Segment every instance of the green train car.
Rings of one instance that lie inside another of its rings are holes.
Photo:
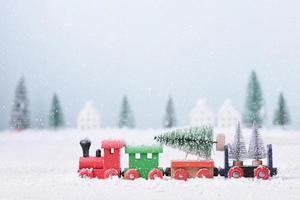
[[[124,178],[126,179],[133,180],[140,177],[147,179],[163,178],[164,173],[163,172],[163,168],[159,167],[159,153],[163,153],[163,149],[162,145],[158,145],[146,146],[142,145],[144,146],[125,146],[125,153],[129,155],[129,164],[128,168],[125,168],[123,174],[124,172]]]

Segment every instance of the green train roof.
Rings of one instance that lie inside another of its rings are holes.
[[[163,148],[162,145],[158,145],[144,146],[146,145],[138,146],[127,146],[126,144],[125,149],[125,153],[131,154],[132,153],[161,153],[163,152]]]

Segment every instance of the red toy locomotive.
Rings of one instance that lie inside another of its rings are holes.
[[[79,176],[84,177],[104,179],[108,178],[112,176],[121,176],[120,159],[120,150],[124,145],[123,141],[119,140],[103,140],[101,146],[104,150],[104,156],[101,155],[101,151],[99,148],[96,152],[96,157],[89,156],[89,149],[91,145],[90,140],[87,139],[79,141],[83,151],[83,155],[79,161],[79,171],[78,169]]]

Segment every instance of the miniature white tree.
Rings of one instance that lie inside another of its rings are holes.
[[[237,127],[236,132],[234,138],[234,143],[230,145],[229,146],[229,157],[230,159],[241,160],[245,159],[247,156],[247,152],[244,140],[241,129],[240,124],[240,122],[239,121]]]
[[[14,129],[21,130],[25,129],[30,127],[29,107],[29,101],[27,97],[27,89],[26,89],[24,77],[21,77],[16,88],[14,102],[13,100],[13,105],[10,123],[10,127]]]
[[[163,127],[166,128],[171,128],[175,126],[176,126],[176,118],[174,105],[172,97],[170,96],[168,100],[166,108],[166,112],[165,116],[163,120]]]
[[[266,158],[266,152],[263,141],[256,125],[256,123],[253,123],[253,126],[252,135],[248,151],[248,158],[255,159],[255,160],[259,160],[265,158]]]

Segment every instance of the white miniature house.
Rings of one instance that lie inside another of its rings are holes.
[[[207,104],[205,100],[201,99],[197,102],[197,104],[190,114],[190,125],[193,126],[214,126],[214,114],[210,107]]]
[[[220,128],[232,128],[236,127],[237,123],[241,120],[241,115],[239,111],[233,107],[230,100],[226,100],[219,111],[218,115],[217,116],[217,126]]]
[[[100,115],[96,108],[95,107],[93,102],[92,101],[88,101],[80,112],[77,119],[77,125],[78,129],[85,130],[92,130],[99,129],[100,127]]]

